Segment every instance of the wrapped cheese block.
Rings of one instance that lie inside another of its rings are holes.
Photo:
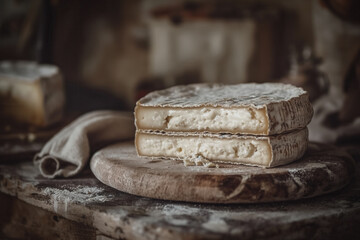
[[[1,105],[0,112],[1,116],[9,121],[13,121],[41,127],[47,126],[60,120],[62,116],[65,101],[62,77],[57,67],[52,65],[36,64],[38,63],[25,61],[13,62],[4,61],[0,63],[0,93]]]
[[[177,86],[167,89],[150,93],[138,101],[135,110],[135,122],[137,129],[135,143],[138,155],[156,158],[182,159],[186,165],[189,162],[201,162],[205,165],[215,162],[221,162],[266,167],[273,167],[289,163],[301,157],[306,151],[308,140],[307,124],[311,121],[313,110],[307,93],[301,89],[291,85],[276,83],[268,83],[260,84],[251,83],[247,84],[227,85],[196,84],[183,86]]]

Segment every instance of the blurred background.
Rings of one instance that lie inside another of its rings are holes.
[[[344,139],[359,139],[360,111],[358,105],[360,98],[360,0],[281,0],[193,1],[137,0],[129,1],[105,0],[101,1],[39,0],[0,0],[0,61],[30,60],[40,64],[52,64],[59,67],[62,76],[65,101],[63,118],[59,122],[88,111],[98,109],[112,109],[132,111],[137,100],[148,92],[176,85],[201,82],[233,84],[247,82],[285,82],[300,86],[308,91],[315,108],[314,120],[310,126],[310,139],[315,141],[334,142]],[[4,96],[1,105],[6,105]],[[3,124],[4,129],[9,129],[8,125]],[[45,128],[41,126],[32,131]]]

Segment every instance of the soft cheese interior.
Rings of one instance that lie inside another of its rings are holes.
[[[267,134],[268,122],[265,109],[263,108],[219,108],[213,107],[191,108],[168,108],[164,107],[160,108],[147,107],[144,107],[136,109],[136,123],[139,129],[161,130],[172,131],[199,131],[224,132],[235,133],[240,132],[252,134]]]
[[[272,135],[279,134],[303,128],[310,122],[313,112],[307,93],[300,88],[291,85],[275,83],[267,83],[259,84],[250,83],[246,84],[227,85],[207,84],[195,84],[179,86],[175,86],[170,88],[150,93],[137,102],[135,110],[136,123],[137,129],[146,130],[172,131],[179,132],[203,132],[263,135]]]
[[[307,128],[299,131],[279,136],[265,136],[261,137],[251,136],[241,136],[213,134],[200,135],[194,134],[163,134],[147,132],[136,132],[136,143],[138,154],[142,156],[162,157],[180,159],[195,159],[199,157],[214,162],[225,162],[243,164],[266,167],[271,167],[277,165],[281,165],[294,160],[302,156],[305,151],[307,144]]]
[[[308,141],[308,132],[306,126],[310,122],[313,112],[307,93],[300,88],[290,85],[275,83],[267,83],[261,84],[250,83],[246,84],[227,85],[209,84],[197,84],[178,86],[150,93],[138,101],[135,108],[135,122],[137,131],[135,143],[139,156],[171,158],[183,160],[185,165],[188,161],[196,162],[200,159],[207,163],[222,162],[267,167],[272,167],[287,164],[300,158],[306,150]]]

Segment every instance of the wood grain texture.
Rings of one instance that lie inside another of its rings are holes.
[[[118,191],[99,182],[92,174],[89,169],[85,169],[81,174],[76,177],[68,179],[44,179],[28,158],[28,162],[8,165],[0,164],[0,191],[27,203],[44,209],[57,216],[83,224],[96,229],[98,234],[118,239],[240,239],[246,240],[254,239],[360,239],[360,185],[359,164],[357,164],[357,172],[356,177],[349,186],[340,191],[309,199],[294,201],[274,203],[244,204],[200,204],[157,200],[135,196]],[[11,211],[5,202],[0,209],[0,215],[6,217]]]
[[[312,197],[338,190],[348,184],[354,173],[354,163],[350,156],[343,152],[330,146],[311,143],[307,152],[304,157],[297,161],[288,165],[272,169],[226,164],[219,164],[220,168],[207,168],[200,166],[184,166],[182,161],[138,157],[132,142],[127,142],[110,146],[96,153],[93,157],[90,164],[92,170],[96,177],[105,184],[121,191],[136,195],[158,199],[205,203],[251,203],[293,200]]]
[[[84,240],[97,239],[97,237],[102,237],[102,235],[96,233],[96,229],[87,226],[83,224],[66,219],[58,215],[27,203],[13,197],[0,193],[0,202],[2,207],[7,210],[5,214],[0,214],[0,239],[35,239],[39,240],[56,239],[79,240]]]

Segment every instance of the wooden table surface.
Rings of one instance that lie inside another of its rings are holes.
[[[185,203],[157,200],[130,195],[113,189],[103,184],[96,179],[88,168],[80,176],[69,179],[46,179],[40,176],[38,171],[29,161],[12,164],[6,164],[0,165],[0,186],[1,196],[0,224],[2,234],[6,236],[20,238],[24,236],[31,236],[37,239],[55,237],[67,239],[226,239],[236,238],[246,239],[360,239],[360,184],[359,169],[353,183],[338,192],[315,198],[289,202],[254,204],[231,204],[225,205]],[[19,231],[23,226],[27,231]],[[52,229],[49,234],[46,228]]]

